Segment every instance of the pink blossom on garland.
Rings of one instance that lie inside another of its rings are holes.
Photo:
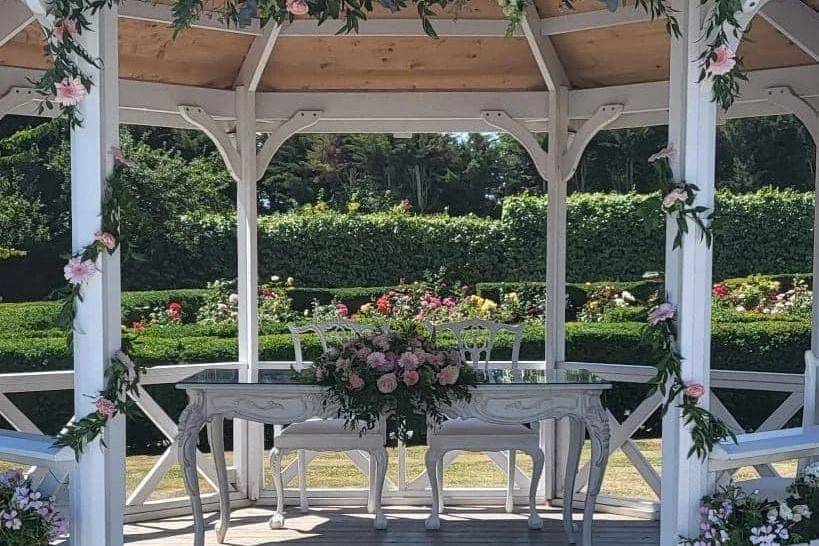
[[[661,159],[676,159],[677,153],[672,144],[670,144],[663,148],[649,157],[648,160],[649,163],[653,163]]]
[[[72,257],[64,267],[64,277],[72,284],[79,285],[87,281],[96,271],[95,264],[89,260],[83,260],[79,257]]]
[[[64,18],[54,23],[53,30],[53,36],[58,43],[62,43],[66,34],[75,40],[79,35],[76,24],[73,20]]]
[[[679,188],[675,188],[666,195],[663,200],[662,205],[663,209],[669,209],[674,206],[678,202],[685,202],[689,196],[687,192],[683,189]]]
[[[125,157],[121,149],[117,147],[112,147],[110,152],[116,165],[127,167],[129,168],[132,167],[132,163]]]
[[[116,248],[117,245],[115,237],[111,234],[106,232],[98,231],[95,234],[95,240],[103,245],[107,250],[112,251]]]
[[[725,45],[722,45],[714,50],[715,58],[711,62],[709,66],[710,73],[714,75],[725,75],[732,71],[736,65],[736,56],[733,50]]]
[[[56,95],[55,99],[57,103],[64,107],[77,105],[85,98],[87,91],[81,80],[77,77],[68,77],[55,84],[55,89]]]
[[[700,384],[693,383],[687,385],[682,393],[689,398],[698,399],[705,394],[705,390],[704,386]]]
[[[309,6],[305,0],[287,0],[286,6],[288,11],[292,14],[297,16],[306,15],[309,11]]]
[[[649,314],[648,320],[649,324],[654,325],[667,320],[673,319],[676,309],[671,303],[663,303],[653,309]]]
[[[95,402],[95,406],[98,413],[103,416],[107,418],[111,418],[115,415],[117,411],[116,404],[112,401],[104,397],[99,397]]]

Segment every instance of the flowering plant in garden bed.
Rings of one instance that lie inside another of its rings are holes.
[[[395,418],[398,438],[405,440],[412,436],[414,430],[422,430],[426,420],[434,427],[445,419],[440,407],[454,401],[469,400],[471,396],[470,390],[477,382],[477,374],[472,368],[462,363],[458,350],[442,350],[419,334],[415,326],[407,325],[404,333],[389,333],[379,330],[356,337],[330,349],[318,358],[310,368],[295,373],[299,379],[327,387],[327,403],[339,404],[339,417],[344,418],[349,428],[358,428],[361,433],[374,428],[382,417],[389,415]]]
[[[798,277],[794,278],[792,287],[783,291],[781,282],[762,276],[753,276],[742,282],[734,284],[717,283],[712,286],[712,293],[714,306],[733,310],[739,313],[754,313],[770,315],[780,315],[785,314],[799,316],[806,318],[810,316],[812,303],[812,292],[806,280]]]
[[[605,320],[607,312],[614,308],[621,308],[640,305],[633,294],[626,290],[620,290],[608,285],[603,285],[589,292],[587,299],[578,313],[578,320],[582,322],[601,322]]]
[[[171,301],[165,306],[159,306],[148,312],[146,318],[132,322],[131,326],[137,333],[142,332],[149,325],[158,325],[181,324],[187,313],[183,308],[182,304],[176,301]]]
[[[682,539],[681,544],[689,546],[707,546],[750,545],[781,546],[801,544],[819,537],[819,518],[816,514],[819,509],[819,465],[813,464],[797,477],[787,491],[788,495],[784,501],[770,501],[753,494],[747,494],[734,484],[725,487],[715,494],[703,498],[700,506],[701,532],[698,537]]]
[[[235,289],[235,281],[216,280],[207,284],[207,292],[204,303],[197,313],[197,322],[204,324],[211,324],[227,322],[235,323],[238,319],[239,296]],[[259,286],[258,301],[258,313],[260,323],[285,323],[296,317],[292,308],[292,299],[288,294],[288,289],[294,286],[294,279],[290,277],[283,281],[279,276],[273,275],[269,281]]]
[[[27,479],[16,469],[0,473],[0,544],[7,546],[46,546],[68,532],[68,520],[56,510],[53,499],[44,497],[39,493],[33,490],[31,481]]]

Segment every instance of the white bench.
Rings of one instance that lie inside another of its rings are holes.
[[[54,447],[54,437],[38,434],[26,433],[10,430],[0,430],[0,460],[18,464],[29,467],[37,467],[37,472],[28,472],[33,481],[34,487],[43,494],[50,496],[56,496],[58,492],[67,481],[68,476],[74,467],[75,461],[73,450],[67,447]]]
[[[744,467],[795,459],[805,460],[819,457],[819,426],[816,422],[817,376],[819,372],[819,362],[810,350],[805,353],[806,362],[803,427],[738,435],[736,444],[731,440],[722,441],[714,448],[709,458],[709,468],[711,472],[719,473]],[[746,490],[759,490],[760,495],[773,499],[781,498],[785,493],[785,488],[791,480],[786,478],[766,477],[737,483]]]

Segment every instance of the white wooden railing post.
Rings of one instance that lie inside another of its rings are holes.
[[[256,122],[255,93],[240,85],[235,91],[237,124],[236,133],[239,164],[237,186],[237,241],[239,312],[238,322],[239,348],[239,360],[247,365],[243,381],[255,381],[258,376],[258,297],[257,206]],[[262,486],[263,476],[263,425],[236,420],[234,450],[238,457],[236,461],[240,486],[251,500],[258,499]]]
[[[93,240],[94,234],[100,227],[101,207],[106,178],[113,168],[112,146],[118,146],[118,80],[117,3],[111,9],[103,8],[94,15],[88,15],[90,28],[82,32],[80,41],[91,57],[101,59],[101,69],[78,60],[83,71],[91,76],[95,84],[79,107],[82,125],[71,130],[71,196],[72,250],[77,251]],[[78,546],[97,544],[116,546],[123,544],[123,510],[125,498],[125,456],[124,423],[121,417],[112,421],[104,432],[105,449],[99,439],[91,443],[80,460],[71,483],[71,532],[73,543]],[[120,343],[120,278],[119,255],[102,257],[98,266],[101,273],[93,277],[84,288],[82,301],[78,304],[74,337],[74,403],[76,415],[84,415],[94,410],[94,395],[104,387],[104,375],[110,356]]]
[[[676,178],[700,186],[696,204],[713,209],[716,129],[716,105],[712,100],[712,91],[707,82],[698,82],[700,69],[698,59],[708,41],[703,37],[702,24],[712,5],[686,0],[677,0],[675,6],[683,35],[678,39],[671,39],[671,68],[669,84],[669,142],[678,153],[672,167]],[[703,384],[708,392],[710,381],[710,318],[712,263],[712,251],[701,238],[699,230],[694,226],[683,239],[682,248],[671,250],[676,229],[674,220],[668,220],[666,241],[666,288],[669,299],[678,309],[679,350],[683,358],[683,376],[686,381]],[[661,546],[677,545],[679,535],[696,536],[698,527],[697,509],[700,498],[708,492],[707,463],[687,455],[691,444],[690,430],[682,424],[679,410],[672,407],[663,419],[663,462],[661,512]],[[709,394],[699,401],[706,409],[709,404]]]

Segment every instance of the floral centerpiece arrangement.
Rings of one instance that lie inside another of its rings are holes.
[[[456,401],[468,401],[471,397],[470,388],[477,383],[477,373],[470,366],[462,364],[458,350],[441,350],[410,326],[405,333],[390,333],[380,330],[358,336],[330,349],[319,357],[310,368],[295,373],[299,379],[327,387],[326,403],[339,405],[339,417],[346,420],[347,426],[363,433],[374,428],[382,417],[389,415],[395,418],[398,438],[404,440],[410,438],[415,430],[422,430],[425,420],[433,427],[445,420],[441,407]]]
[[[10,470],[0,474],[0,544],[7,546],[46,546],[68,531],[68,523],[66,518],[56,510],[52,499],[42,497],[40,493],[33,490],[31,482],[18,471]]]
[[[697,538],[683,538],[680,544],[690,546],[719,546],[742,545],[782,546],[802,544],[819,536],[819,517],[815,516],[819,508],[819,463],[814,463],[796,478],[787,491],[788,497],[782,501],[770,501],[745,492],[733,483],[713,495],[704,497],[700,506],[701,532]]]

